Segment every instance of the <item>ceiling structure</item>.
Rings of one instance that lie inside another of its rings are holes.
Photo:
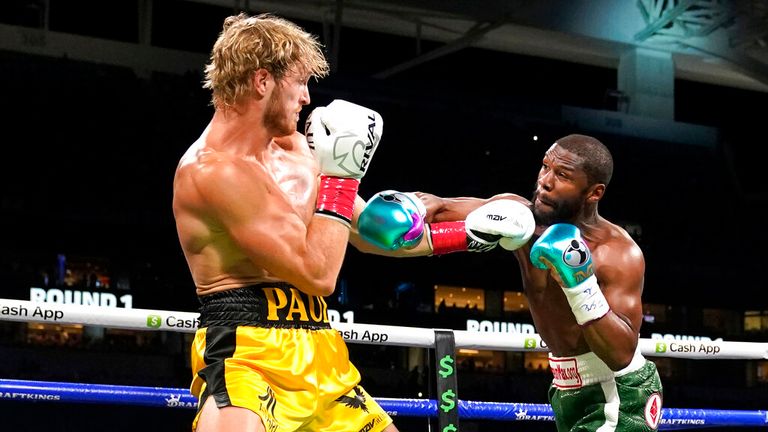
[[[472,1],[452,0],[296,0],[292,1],[190,0],[253,11],[271,11],[287,17],[323,23],[331,40],[334,29],[343,26],[445,43],[441,48],[426,52],[411,60],[381,71],[375,76],[383,78],[469,46],[598,66],[617,68],[621,54],[636,47],[672,52],[676,78],[738,88],[768,92],[768,3],[763,0],[594,0],[495,0]],[[339,38],[330,47],[332,61],[339,53]]]
[[[439,48],[422,52],[404,63],[394,64],[375,73],[374,77],[385,78],[468,47],[473,47],[617,69],[622,55],[636,48],[672,52],[675,78],[768,93],[768,2],[762,0],[381,0],[185,0],[229,9],[256,12],[270,11],[285,17],[322,24],[332,66],[343,52],[341,41],[344,36],[340,29],[346,27],[412,38],[417,41],[440,42]],[[46,19],[52,0],[24,0],[29,8],[41,11],[40,28],[36,29],[0,24],[0,49],[124,65],[139,70],[183,71],[198,68],[207,59],[200,54],[151,46],[153,27],[153,0],[138,0],[138,45],[48,31]]]

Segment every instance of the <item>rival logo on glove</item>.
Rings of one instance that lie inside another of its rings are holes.
[[[357,139],[357,135],[353,134],[342,135],[337,137],[334,143],[333,152],[333,157],[339,168],[349,173],[353,173],[357,171],[359,166],[359,172],[363,175],[366,171],[372,155],[375,149],[375,143],[380,137],[375,136],[376,120],[374,115],[369,115],[368,118],[371,122],[368,127],[367,142],[357,141],[351,145],[345,141],[351,139]],[[351,167],[347,159],[351,154]],[[360,157],[358,149],[363,148],[362,154]],[[352,151],[344,151],[350,149]]]
[[[505,216],[494,214],[489,214],[486,216],[489,220],[496,221],[502,221],[508,218]]]
[[[363,158],[361,165],[361,171],[365,173],[369,162],[371,157],[371,154],[374,148],[374,142],[377,142],[380,138],[375,135],[376,120],[374,115],[369,115],[368,118],[371,122],[368,127],[368,143],[365,147]]]

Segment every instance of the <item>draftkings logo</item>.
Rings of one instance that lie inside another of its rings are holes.
[[[523,420],[546,421],[554,421],[554,415],[528,415],[528,410],[519,409],[515,414],[515,420]]]
[[[172,407],[195,408],[197,403],[191,402],[186,402],[181,400],[181,395],[169,395],[169,397],[165,399],[167,407]]]

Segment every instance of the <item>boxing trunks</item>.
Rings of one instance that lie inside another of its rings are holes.
[[[554,378],[548,394],[550,403],[554,412],[558,432],[614,432],[656,431],[661,420],[662,396],[662,386],[655,364],[645,359],[637,349],[631,364],[620,371],[613,371],[592,352],[572,357],[555,357],[550,355],[549,363]]]
[[[360,385],[360,373],[350,361],[345,341],[337,331],[331,328],[327,315],[327,305],[322,297],[307,295],[288,283],[264,283],[200,297],[200,325],[195,335],[191,351],[192,381],[190,390],[199,399],[198,414],[192,424],[195,429],[203,403],[211,396],[218,407],[234,406],[249,409],[259,415],[267,432],[310,431],[343,432],[380,432],[393,421]]]

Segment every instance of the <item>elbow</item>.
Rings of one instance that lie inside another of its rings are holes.
[[[335,289],[335,280],[333,280],[333,281],[329,283],[325,283],[318,285],[318,292],[316,295],[320,296],[325,297],[329,296],[334,293]]]
[[[335,290],[336,278],[327,278],[323,279],[316,279],[308,281],[296,287],[300,289],[300,290],[307,294],[317,296],[326,297],[331,295]]]
[[[608,367],[613,371],[619,371],[629,366],[633,359],[635,354],[635,348],[624,350],[615,350],[610,357],[604,360]]]
[[[632,356],[627,357],[623,356],[620,358],[614,358],[607,362],[606,363],[612,371],[616,372],[621,370],[627,367],[631,362]]]

